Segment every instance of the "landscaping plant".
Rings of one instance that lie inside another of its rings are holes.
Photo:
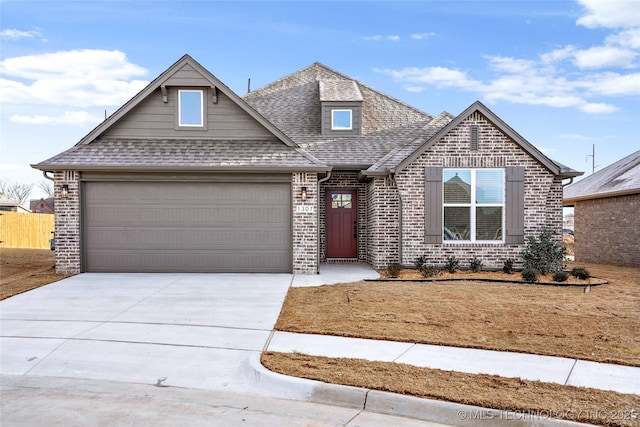
[[[567,280],[569,276],[570,275],[566,272],[564,271],[560,271],[555,273],[554,272],[553,279],[554,281],[559,282],[563,282]]]
[[[523,270],[521,274],[524,281],[528,283],[536,283],[538,280],[538,276],[539,272],[534,269],[528,268],[524,270]]]
[[[482,269],[483,264],[481,260],[475,257],[471,260],[470,264],[470,268],[472,272],[480,272]]]
[[[420,273],[421,273],[423,277],[427,278],[436,276],[440,274],[440,270],[437,266],[428,265],[424,264],[420,269]]]
[[[387,267],[386,271],[390,278],[395,278],[399,277],[402,268],[401,264],[397,263],[392,263]]]
[[[527,237],[526,249],[522,253],[525,269],[532,269],[544,274],[563,270],[563,261],[565,256],[566,250],[560,241],[552,239],[555,234],[552,230],[545,230],[540,233],[538,238],[531,236]]]
[[[503,266],[502,271],[507,274],[513,274],[514,270],[514,262],[512,259],[508,259],[504,261],[504,265]]]
[[[459,268],[459,262],[455,256],[448,256],[444,267],[449,273],[454,274]]]
[[[571,270],[570,274],[579,279],[584,280],[585,280],[592,276],[590,276],[590,272],[584,267],[575,267]]]

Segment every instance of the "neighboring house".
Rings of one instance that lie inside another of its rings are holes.
[[[55,212],[55,199],[52,197],[48,197],[50,198],[32,199],[30,201],[30,208],[33,213],[37,213],[54,214]]]
[[[0,211],[5,211],[23,213],[30,213],[30,210],[25,208],[18,202],[3,194],[0,194]]]
[[[479,101],[457,116],[444,113],[434,117],[318,63],[316,63],[240,98],[187,54],[70,149],[33,167],[54,173],[56,198],[56,263],[59,272],[106,271],[268,272],[317,273],[321,261],[362,261],[381,269],[396,261],[410,266],[418,255],[426,255],[432,263],[442,264],[447,255],[455,255],[464,263],[477,256],[489,267],[501,267],[506,258],[518,259],[526,237],[536,235],[544,229],[562,230],[562,181],[582,174],[549,160]]]
[[[576,261],[623,265],[640,266],[640,150],[565,188],[564,193],[564,206],[574,206],[575,238],[575,253]]]

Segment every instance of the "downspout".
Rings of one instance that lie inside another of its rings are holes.
[[[402,197],[395,178],[395,174],[390,174],[390,178],[397,191],[398,203],[399,203],[398,212],[399,216],[398,221],[399,230],[398,228],[398,263],[402,265],[403,242],[402,238],[403,224],[403,204]]]
[[[51,171],[43,171],[43,176],[47,179],[53,181],[54,181],[54,178],[51,177],[46,174],[49,172],[53,172]]]
[[[329,170],[327,176],[317,181],[317,226],[317,241],[318,245],[317,254],[317,271],[316,275],[320,273],[319,269],[320,257],[320,226],[319,228],[320,220],[320,188],[321,184],[327,181],[331,178],[332,172],[333,171]]]
[[[567,186],[572,184],[574,180],[574,177],[570,177],[569,180],[569,182],[565,184],[564,182],[562,185],[563,188]]]

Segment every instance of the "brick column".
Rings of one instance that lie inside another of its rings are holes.
[[[79,173],[74,171],[55,171],[54,176],[55,220],[55,255],[56,273],[63,274],[76,273],[80,273],[81,269],[80,238],[80,201],[79,192],[80,188]],[[68,196],[62,199],[61,190],[63,185],[68,185]]]
[[[314,274],[318,272],[318,256],[319,252],[318,237],[318,199],[319,201],[317,173],[294,173],[292,176],[292,219],[293,241],[293,273],[303,273]],[[307,197],[305,201],[302,200],[302,187],[306,187]]]

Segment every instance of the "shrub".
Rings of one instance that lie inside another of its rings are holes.
[[[563,267],[563,262],[566,250],[560,241],[551,239],[555,233],[550,230],[545,230],[540,233],[539,238],[531,237],[527,237],[526,249],[522,253],[525,269],[533,269],[544,274],[552,272],[562,271]]]
[[[427,263],[427,258],[425,255],[421,255],[423,256],[420,256],[415,259],[414,264],[415,268],[419,271],[421,271],[424,265],[425,266]]]
[[[513,274],[514,270],[514,265],[513,267],[514,262],[512,259],[508,259],[504,261],[504,265],[503,266],[502,271],[507,274]]]
[[[592,276],[590,276],[590,272],[584,267],[575,267],[571,270],[570,274],[579,279],[584,280],[585,280]]]
[[[392,263],[387,267],[386,271],[390,278],[395,278],[399,277],[402,268],[401,264],[397,263]]]
[[[436,276],[440,274],[440,270],[438,267],[424,264],[420,269],[420,271],[423,277],[427,278]]]
[[[569,275],[567,272],[563,271],[558,271],[560,272],[555,272],[553,275],[553,280],[557,282],[563,282],[567,280],[569,276]]]
[[[528,268],[524,270],[523,269],[522,273],[522,277],[525,282],[530,283],[536,283],[538,280],[538,276],[539,272],[534,269]]]
[[[452,274],[456,272],[459,268],[459,262],[455,256],[448,256],[444,267],[448,272]]]
[[[470,268],[472,272],[479,272],[481,271],[483,266],[483,262],[479,259],[475,257],[471,260],[470,264]]]

